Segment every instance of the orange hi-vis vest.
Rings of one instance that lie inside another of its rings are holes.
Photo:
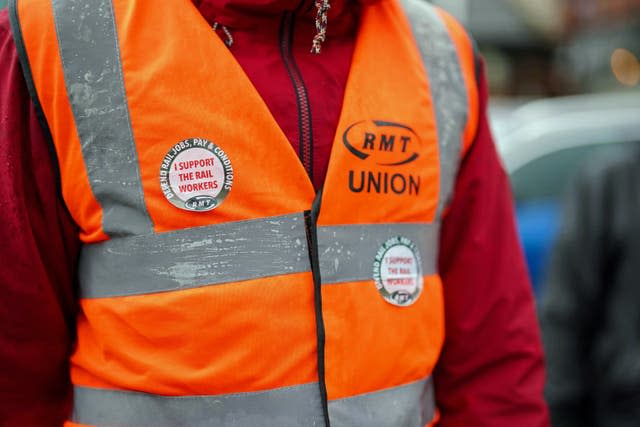
[[[78,225],[84,243],[79,262],[80,312],[77,321],[77,345],[70,362],[75,404],[67,426],[242,426],[423,427],[438,418],[431,376],[445,339],[442,285],[437,269],[439,227],[454,185],[459,161],[473,140],[478,113],[472,41],[452,18],[422,0],[384,0],[364,6],[324,188],[317,194],[290,144],[236,60],[189,0],[144,1],[140,0],[14,0],[9,11],[33,98],[49,130],[58,161],[63,199]]]

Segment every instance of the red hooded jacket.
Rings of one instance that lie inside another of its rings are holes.
[[[508,181],[497,157],[486,118],[487,93],[482,66],[477,75],[481,101],[481,119],[474,143],[461,166],[453,200],[442,227],[439,265],[444,284],[446,323],[446,343],[435,373],[436,398],[441,415],[440,426],[544,427],[549,425],[542,394],[544,375],[542,352],[528,278],[515,228]],[[78,233],[57,191],[56,169],[25,84],[6,10],[0,12],[0,249],[0,426],[60,426],[71,406],[67,361],[72,348],[75,324],[75,274],[79,246]],[[194,0],[203,15],[224,39],[234,39],[230,49],[267,104],[312,177],[316,189],[322,185],[341,106],[357,28],[358,4],[345,0],[332,0],[326,40],[319,56],[309,53],[314,34],[315,6],[308,0]]]

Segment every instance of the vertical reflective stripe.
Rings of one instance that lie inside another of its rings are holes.
[[[378,427],[423,427],[434,419],[435,413],[435,397],[432,378],[402,386],[348,398],[329,401],[329,414],[332,427],[351,427],[355,426]]]
[[[133,137],[124,85],[114,14],[110,0],[53,0],[53,11],[67,92],[75,120],[87,172],[93,192],[103,210],[103,229],[108,236],[116,236],[151,233],[153,228],[144,200],[136,149]]]
[[[437,215],[438,219],[451,198],[459,164],[463,136],[468,113],[468,98],[457,51],[444,23],[433,7],[423,0],[401,0],[410,21],[416,41],[422,56],[429,79],[437,123],[441,175],[440,182],[440,193]]]
[[[257,427],[320,427],[324,425],[318,383],[302,385],[256,392],[208,396],[164,396],[135,392],[100,389],[76,386],[74,390],[74,407],[71,420],[77,423],[104,427],[108,426],[131,427]]]
[[[374,262],[377,252],[388,239],[400,236],[409,238],[419,248],[423,275],[431,275],[437,272],[436,260],[439,235],[439,224],[404,224],[396,223],[394,224],[377,224],[338,226],[328,226],[318,227],[318,245],[321,276],[323,284],[338,283],[369,280],[373,280]]]

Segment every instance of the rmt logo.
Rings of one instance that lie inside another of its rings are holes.
[[[348,127],[343,135],[343,144],[351,153],[363,161],[373,155],[376,164],[380,166],[398,166],[407,164],[416,160],[420,156],[415,150],[417,145],[418,137],[412,128],[403,124],[379,120],[357,122]]]
[[[402,167],[418,159],[419,138],[412,128],[404,124],[380,120],[367,120],[357,122],[349,126],[343,134],[343,144],[351,154],[363,161],[362,166],[348,171],[348,188],[353,193],[370,193],[418,196],[420,192],[421,177],[407,172]]]
[[[384,134],[377,135],[373,133],[366,132],[363,145],[363,150],[376,150],[380,151],[393,152],[397,136],[400,141],[401,145],[401,152],[406,152],[408,143],[411,141],[411,137],[406,135]]]

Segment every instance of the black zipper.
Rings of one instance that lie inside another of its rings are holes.
[[[318,248],[317,229],[317,221],[319,213],[322,191],[320,190],[317,195],[312,206],[312,209],[304,212],[305,224],[310,261],[314,286],[314,298],[316,325],[318,378],[322,406],[325,423],[325,427],[330,427],[330,423],[328,411],[328,404],[325,374],[325,333],[322,306],[322,298]]]
[[[293,55],[293,43],[296,13],[303,10],[306,0],[302,0],[297,9],[293,11],[288,11],[283,14],[279,35],[281,57],[289,76],[295,92],[298,116],[299,136],[299,148],[298,155],[311,181],[313,182],[313,137],[310,105],[307,90],[300,71]],[[319,389],[324,419],[326,427],[330,427],[327,393],[325,375],[325,333],[322,306],[321,282],[319,262],[317,234],[317,221],[319,213],[322,190],[317,193],[311,209],[304,212],[306,234],[314,288],[314,302],[317,344],[317,365]],[[313,1],[307,3],[308,8],[313,6]]]
[[[311,115],[311,110],[307,90],[303,80],[302,75],[293,56],[293,45],[294,31],[296,16],[296,11],[288,11],[283,14],[280,30],[280,51],[282,60],[286,68],[295,92],[296,98],[298,116],[299,138],[299,146],[298,155],[311,181],[313,182],[313,139]],[[304,4],[304,0],[298,9],[299,10]]]

